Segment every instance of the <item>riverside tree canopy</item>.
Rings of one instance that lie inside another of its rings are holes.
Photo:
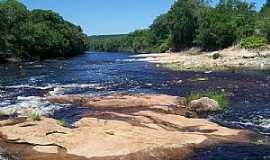
[[[145,53],[150,52],[164,52],[170,50],[179,51],[191,47],[199,47],[205,50],[211,50],[222,49],[241,42],[241,40],[247,40],[247,37],[253,44],[253,37],[261,39],[265,38],[270,42],[270,1],[268,0],[261,11],[256,11],[254,3],[250,3],[240,0],[220,0],[216,6],[209,4],[207,0],[177,0],[168,12],[156,18],[153,23],[149,28],[142,30],[138,30],[127,35],[121,38],[118,37],[117,40],[111,37],[103,38],[102,39],[90,37],[90,49],[100,51],[121,51]],[[261,46],[256,44],[253,46]]]
[[[22,60],[35,59],[41,59],[57,57],[61,57],[72,56],[83,52],[88,49],[87,46],[88,41],[86,35],[82,33],[82,29],[80,27],[73,24],[65,20],[58,14],[52,11],[46,10],[39,10],[39,9],[30,11],[21,3],[16,0],[1,0],[0,5],[0,60],[4,60],[10,58],[14,58]]]

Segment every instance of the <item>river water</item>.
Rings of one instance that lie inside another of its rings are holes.
[[[233,128],[242,128],[249,129],[264,135],[270,135],[270,71],[252,71],[208,73],[198,72],[173,72],[159,67],[154,64],[139,61],[130,54],[124,53],[100,53],[90,52],[73,58],[67,59],[48,60],[40,62],[31,62],[19,64],[4,64],[0,65],[0,111],[19,111],[28,107],[35,108],[45,113],[49,113],[62,107],[49,104],[44,97],[51,95],[76,94],[101,95],[106,95],[116,93],[152,93],[184,96],[192,92],[211,90],[219,91],[224,89],[230,96],[230,107],[222,114],[210,116],[211,120],[221,124],[221,125]]]

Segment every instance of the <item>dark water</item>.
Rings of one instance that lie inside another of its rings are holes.
[[[223,145],[214,146],[209,149],[197,150],[195,150],[196,154],[195,154],[189,158],[186,159],[189,160],[269,160],[270,158],[270,146],[268,145],[264,145],[244,144],[221,144]]]
[[[138,93],[159,93],[173,95],[184,96],[192,92],[210,90],[220,90],[224,89],[230,96],[231,101],[230,108],[224,113],[220,115],[210,116],[211,119],[225,126],[236,128],[246,128],[266,135],[270,134],[270,71],[243,71],[235,73],[231,72],[215,73],[181,72],[173,72],[160,68],[153,64],[138,61],[129,54],[119,53],[87,53],[71,59],[53,60],[49,60],[41,62],[35,62],[20,64],[10,64],[0,65],[0,106],[1,110],[13,108],[35,107],[48,112],[62,106],[54,106],[47,103],[43,98],[48,95],[77,94],[105,95],[117,92]],[[197,81],[191,80],[202,77],[209,79],[206,81]],[[181,84],[179,80],[182,80]]]

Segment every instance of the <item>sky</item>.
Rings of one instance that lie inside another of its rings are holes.
[[[80,25],[86,34],[91,35],[99,35],[130,33],[136,29],[142,29],[146,28],[151,25],[154,19],[158,16],[168,11],[175,0],[19,0],[23,3],[31,10],[34,9],[41,9],[52,10],[57,12],[67,20],[77,25]],[[256,2],[258,9],[262,6],[265,0],[248,0],[246,1]],[[218,0],[212,0],[214,4]]]

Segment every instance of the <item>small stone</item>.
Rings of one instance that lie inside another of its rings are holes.
[[[184,81],[183,80],[179,80],[175,83],[180,84]]]
[[[239,65],[245,65],[247,63],[243,62],[239,62]]]
[[[105,132],[106,134],[111,135],[115,135],[112,131],[109,131]]]
[[[204,97],[200,98],[201,99],[191,101],[190,106],[191,109],[196,112],[215,112],[220,111],[220,107],[218,103],[214,100],[207,97]]]
[[[243,58],[245,59],[249,59],[254,58],[258,55],[252,54],[250,55],[244,55]]]

